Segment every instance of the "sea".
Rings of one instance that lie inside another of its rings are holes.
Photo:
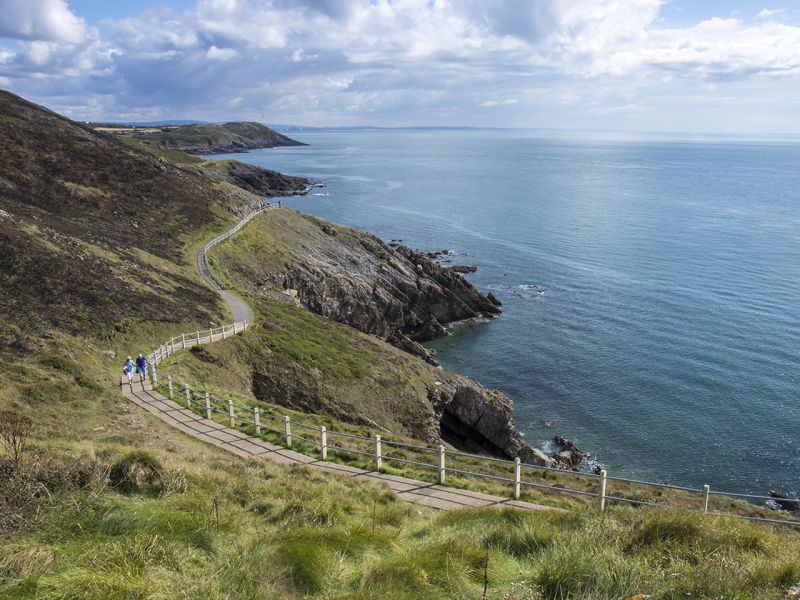
[[[449,336],[433,342],[443,369],[461,372],[512,397],[517,424],[530,443],[548,449],[555,434],[566,436],[607,468],[609,475],[741,493],[800,492],[800,143],[789,141],[747,141],[525,131],[439,130],[293,132],[292,136],[309,146],[270,149],[213,158],[234,158],[320,182],[307,196],[282,199],[285,205],[427,251],[446,250],[445,264],[478,266],[468,279],[481,290],[493,292],[504,304],[501,317],[452,325]]]

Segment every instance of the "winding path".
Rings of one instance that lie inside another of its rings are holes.
[[[231,313],[233,322],[252,322],[254,317],[252,310],[242,298],[229,290],[225,290],[215,278],[207,263],[207,252],[214,247],[240,230],[253,218],[268,208],[264,208],[255,211],[243,218],[230,230],[207,243],[198,254],[196,262],[199,273],[209,287],[217,293],[223,300]]]
[[[518,500],[440,485],[341,464],[318,460],[199,416],[190,410],[163,396],[154,390],[150,382],[122,384],[122,391],[126,398],[173,427],[195,438],[213,445],[242,458],[263,457],[284,465],[304,465],[311,468],[371,482],[388,487],[404,500],[442,510],[449,510],[474,507],[501,507],[505,506],[528,510],[561,510]],[[197,257],[198,270],[208,285],[222,297],[236,321],[252,322],[253,312],[243,299],[234,293],[223,289],[215,279],[206,262],[206,252],[240,230],[245,224],[262,211],[258,210],[248,215],[229,231],[206,244]],[[203,338],[199,336],[185,339],[182,348],[219,341],[225,337],[214,339],[213,334]]]

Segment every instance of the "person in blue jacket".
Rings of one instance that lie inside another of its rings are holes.
[[[146,355],[139,353],[135,362],[137,375],[138,373],[140,377],[140,382],[144,382],[146,377],[146,373],[148,362]]]
[[[135,363],[129,355],[123,366],[123,372],[128,378],[128,383],[132,385],[132,381],[135,369]]]

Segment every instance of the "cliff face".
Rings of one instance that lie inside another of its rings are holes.
[[[417,341],[427,341],[445,335],[443,324],[466,319],[496,315],[501,311],[485,296],[460,275],[439,266],[427,255],[403,247],[392,249],[373,236],[316,222],[322,232],[329,236],[351,236],[357,238],[358,246],[351,246],[338,256],[318,257],[294,265],[285,271],[282,284],[285,290],[297,290],[301,303],[319,314],[350,325],[364,332],[387,338],[399,333]],[[330,276],[331,258],[348,267],[344,272]]]
[[[336,226],[306,215],[281,211],[267,214],[251,234],[253,251],[247,254],[260,260],[252,260],[245,256],[238,257],[242,262],[238,269],[243,276],[239,282],[254,291],[270,290],[283,293],[315,313],[384,339],[396,346],[434,363],[433,354],[418,343],[446,335],[444,324],[469,318],[490,317],[500,312],[499,307],[457,273],[438,265],[430,256],[404,247],[392,248],[373,236],[346,227]]]
[[[310,183],[307,179],[286,175],[278,172],[235,160],[204,160],[203,162],[183,167],[189,170],[193,171],[216,183],[228,183],[252,193],[260,195],[275,196],[291,195],[303,192]]]
[[[418,342],[445,334],[443,324],[466,318],[495,316],[499,311],[496,305],[455,272],[437,265],[429,256],[406,248],[392,249],[373,236],[284,209],[268,211],[231,240],[212,251],[211,259],[216,271],[233,280],[234,286],[247,290],[267,306],[276,299],[358,330],[371,336],[352,337],[346,344],[327,341],[326,320],[307,322],[294,333],[266,334],[264,343],[273,353],[253,361],[253,394],[262,399],[304,410],[411,434],[436,445],[444,441],[464,450],[524,460],[533,464],[572,466],[565,456],[547,456],[526,444],[515,426],[512,401],[499,391],[489,390],[466,377],[441,371],[415,357],[433,360]],[[337,372],[345,367],[325,373],[325,357],[305,367],[297,366],[319,345],[330,346],[337,359],[365,360],[365,374],[345,381],[337,388]],[[281,317],[264,316],[265,323],[289,323],[285,308]],[[389,349],[374,335],[415,356]],[[310,348],[301,347],[300,337],[314,345]],[[369,402],[351,400],[349,396],[368,397]],[[279,363],[288,354],[294,360]]]

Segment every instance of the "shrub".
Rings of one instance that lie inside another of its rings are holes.
[[[0,412],[0,444],[4,450],[10,456],[16,470],[20,469],[24,454],[27,447],[29,438],[33,428],[33,421],[29,418],[19,414],[17,412],[4,410]]]
[[[126,494],[135,493],[144,493],[150,495],[159,495],[163,487],[161,474],[163,469],[161,464],[156,458],[146,451],[137,450],[127,454],[112,465],[109,471],[109,480],[116,491]]]
[[[87,488],[98,480],[100,469],[95,461],[86,456],[66,459],[58,458],[43,452],[38,452],[33,460],[23,468],[18,468],[11,458],[0,459],[0,531],[20,529],[36,521],[41,503],[50,500],[52,495],[62,491]]]

